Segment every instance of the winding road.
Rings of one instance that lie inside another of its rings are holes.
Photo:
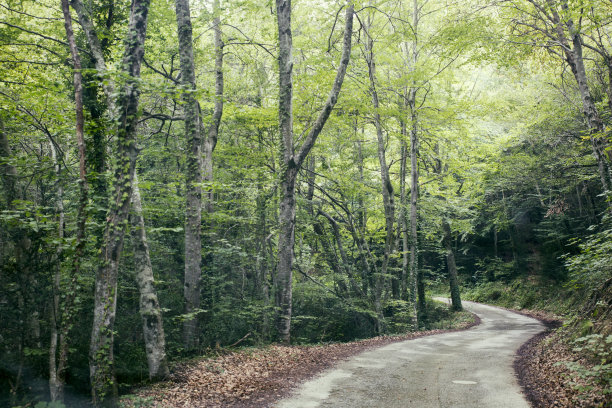
[[[273,407],[282,408],[345,407],[350,408],[391,408],[396,407],[435,408],[528,408],[529,404],[522,394],[514,373],[513,362],[516,350],[530,338],[545,329],[539,321],[507,310],[471,302],[463,302],[465,308],[481,317],[481,324],[466,331],[445,333],[392,344],[357,355],[302,385],[292,396],[277,403]]]

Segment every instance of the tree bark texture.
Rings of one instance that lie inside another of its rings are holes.
[[[175,0],[178,31],[181,83],[183,87],[183,103],[185,130],[187,145],[186,167],[185,172],[186,194],[185,245],[185,260],[184,283],[185,312],[187,316],[183,323],[183,345],[188,350],[197,348],[199,344],[198,321],[198,311],[200,307],[200,290],[202,257],[201,230],[201,213],[202,155],[201,151],[202,141],[200,116],[198,103],[194,93],[196,89],[195,74],[195,66],[193,54],[193,38],[189,4],[188,0]]]
[[[281,141],[281,156],[282,160],[281,177],[281,195],[279,207],[279,226],[278,259],[276,282],[276,305],[279,310],[277,321],[278,338],[285,343],[290,343],[290,336],[292,305],[292,275],[296,202],[295,197],[295,185],[298,171],[309,153],[336,103],[344,78],[350,57],[352,35],[353,5],[349,1],[346,13],[343,52],[332,89],[322,110],[310,130],[297,154],[294,149],[293,130],[293,109],[292,105],[293,87],[292,74],[293,70],[291,16],[291,0],[276,0],[279,49],[278,59],[279,73],[279,125]]]
[[[132,0],[125,46],[120,68],[125,77],[118,89],[114,91],[114,82],[108,79],[102,83],[106,94],[117,143],[117,161],[114,173],[114,192],[107,219],[101,251],[101,263],[96,272],[94,303],[94,315],[89,355],[90,363],[90,379],[92,387],[92,398],[95,406],[117,406],[117,387],[114,374],[113,331],[116,311],[118,267],[131,205],[132,184],[138,152],[135,137],[138,115],[138,105],[140,92],[138,80],[143,59],[150,0]],[[89,49],[93,56],[98,74],[103,77],[106,73],[106,65],[99,39],[89,16],[81,0],[72,0],[71,4],[77,13],[88,42]]]
[[[169,375],[165,347],[165,337],[161,309],[155,288],[155,283],[146,234],[137,174],[135,172],[134,177],[132,195],[132,215],[131,230],[134,249],[134,259],[136,278],[140,294],[139,310],[143,320],[143,329],[149,374],[151,380],[163,379]]]

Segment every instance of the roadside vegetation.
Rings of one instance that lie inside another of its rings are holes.
[[[561,283],[537,276],[525,276],[506,282],[483,282],[464,292],[464,298],[524,312],[545,322],[549,329],[546,333],[535,338],[520,349],[515,366],[524,389],[535,407],[608,407],[612,402],[612,296],[610,229],[605,229],[600,232],[594,233],[578,245],[581,251],[578,255],[562,257],[569,276]]]

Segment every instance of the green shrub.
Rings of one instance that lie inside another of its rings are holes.
[[[573,340],[574,351],[587,356],[592,365],[583,365],[577,362],[561,362],[556,365],[564,365],[569,369],[577,374],[581,379],[586,380],[586,384],[572,383],[573,386],[583,392],[590,392],[593,388],[593,383],[601,385],[605,394],[612,394],[612,335],[604,336],[600,334],[592,334]]]

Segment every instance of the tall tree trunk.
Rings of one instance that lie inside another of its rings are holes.
[[[494,250],[494,257],[497,258],[498,258],[498,229],[497,224],[493,224],[493,232]]]
[[[50,397],[52,401],[63,401],[64,392],[64,379],[58,376],[57,356],[59,335],[61,322],[60,301],[60,295],[61,265],[63,252],[64,228],[65,219],[63,201],[63,188],[61,179],[62,175],[60,162],[58,158],[59,150],[51,141],[50,147],[56,175],[57,193],[57,199],[56,210],[58,214],[58,238],[60,243],[57,248],[56,253],[56,268],[53,283],[53,295],[50,304],[50,332],[49,355],[49,387]],[[64,0],[61,5],[64,6]]]
[[[394,204],[393,189],[389,175],[389,170],[386,162],[385,151],[385,144],[380,115],[378,111],[380,107],[378,95],[376,88],[376,78],[375,63],[373,45],[373,41],[370,37],[366,42],[366,58],[368,66],[368,73],[370,85],[370,92],[374,109],[374,121],[377,137],[378,155],[381,177],[383,204],[385,216],[386,234],[382,265],[379,274],[375,277],[374,300],[378,321],[377,329],[379,334],[383,333],[385,329],[384,324],[384,319],[382,307],[382,295],[389,259],[391,254],[394,241],[393,227],[394,221]]]
[[[256,207],[258,229],[256,246],[257,248],[257,269],[255,283],[255,298],[263,300],[263,308],[261,330],[264,339],[269,339],[270,331],[270,317],[268,307],[270,303],[269,276],[270,272],[271,258],[268,248],[269,246],[268,242],[273,235],[268,233],[267,208],[268,197],[264,189],[262,175],[258,173]]]
[[[363,191],[359,190],[357,199],[358,205],[356,219],[356,228],[361,236],[365,235],[365,230],[367,222],[367,210],[365,206]],[[356,144],[357,152],[357,165],[359,173],[359,181],[360,185],[364,185],[364,171],[363,140],[357,139]],[[364,258],[360,256],[362,258],[361,279],[362,284],[361,289],[364,294],[368,294],[370,269],[366,262],[362,262]],[[354,132],[357,136],[358,127],[357,116],[356,114],[354,125]],[[361,132],[363,136],[365,130],[362,126]],[[363,253],[360,248],[360,255],[364,254]]]
[[[418,305],[418,311],[423,315],[425,311],[425,299],[421,289],[423,286],[421,273],[418,266],[418,255],[419,251],[418,238],[418,212],[419,180],[417,157],[418,159],[418,139],[417,116],[414,108],[414,97],[412,97],[411,112],[410,152],[411,170],[410,209],[410,272],[409,276],[411,289],[410,298],[413,305]],[[414,94],[414,89],[410,91]],[[418,324],[418,320],[414,323]]]
[[[608,97],[608,106],[611,113],[612,115],[612,56],[608,56],[605,60],[608,76],[608,83],[606,87],[606,93]]]
[[[293,155],[294,151],[293,130],[293,106],[292,102],[293,88],[292,73],[293,69],[291,19],[291,0],[276,0],[279,47],[278,61],[279,71],[279,120],[280,134],[282,143],[281,147],[282,167],[279,213],[278,263],[276,278],[276,305],[280,308],[278,317],[277,326],[279,338],[284,343],[290,343],[290,328],[292,309],[292,269],[294,238],[295,212],[295,176],[297,172]]]
[[[89,355],[90,363],[90,379],[92,387],[92,398],[95,406],[117,406],[117,387],[114,372],[114,323],[116,312],[118,267],[131,205],[132,184],[138,152],[135,137],[138,120],[139,82],[141,64],[143,59],[150,0],[132,0],[124,52],[120,68],[126,78],[119,89],[114,90],[113,81],[106,79],[103,85],[116,134],[117,146],[117,162],[114,174],[114,197],[110,207],[101,248],[101,263],[96,272],[95,282],[94,315]],[[104,76],[106,72],[106,65],[99,40],[91,20],[81,0],[72,0],[72,5],[77,13],[88,42],[99,75]]]
[[[30,247],[30,241],[25,233],[20,228],[15,228],[8,232],[9,240],[13,244],[10,249],[14,252],[16,266],[21,274],[17,287],[17,309],[19,312],[19,322],[25,322],[28,318],[25,306],[24,293],[24,281],[29,280],[29,272],[25,260],[25,253]],[[14,202],[17,198],[17,169],[8,161],[0,160],[0,175],[4,188],[6,203],[6,208],[10,210],[14,209]],[[19,332],[17,356],[18,361],[17,372],[12,376],[9,390],[11,406],[17,405],[17,394],[22,384],[24,363],[24,358],[25,328],[22,327]],[[0,159],[10,159],[12,152],[4,126],[3,110],[0,107]]]
[[[462,307],[460,295],[460,291],[458,283],[457,270],[454,253],[452,246],[452,236],[450,226],[447,220],[444,218],[442,224],[444,237],[443,237],[446,253],[447,269],[448,267],[450,291],[451,295],[452,309],[456,311],[462,310]]]
[[[608,150],[606,155],[605,125],[593,100],[588,84],[582,51],[582,42],[580,34],[576,30],[570,20],[569,27],[571,34],[573,31],[572,40],[573,45],[572,52],[573,58],[572,69],[579,87],[583,105],[583,111],[590,129],[590,138],[593,152],[598,164],[598,169],[604,191],[609,195],[612,187],[612,172],[611,167],[612,153]],[[612,206],[612,202],[607,205]]]
[[[201,205],[202,161],[201,147],[202,143],[201,126],[198,103],[194,94],[196,89],[195,76],[195,66],[193,54],[193,38],[189,4],[189,0],[175,0],[178,31],[180,65],[181,69],[181,82],[184,88],[183,92],[185,133],[187,144],[187,151],[185,174],[186,191],[185,256],[184,291],[186,317],[183,323],[183,342],[185,349],[190,350],[198,347],[199,343],[198,320],[198,311],[200,307],[200,291],[202,255],[201,232]]]
[[[291,0],[276,0],[277,18],[279,42],[278,64],[279,68],[279,124],[282,143],[281,154],[282,159],[281,178],[281,197],[279,207],[279,229],[276,304],[279,309],[277,324],[279,339],[285,343],[290,343],[290,334],[292,307],[292,271],[294,247],[295,207],[295,185],[297,173],[301,167],[325,124],[337,100],[344,78],[350,57],[352,34],[352,27],[354,7],[350,0],[346,11],[343,47],[343,52],[332,89],[324,106],[305,139],[297,154],[294,149],[293,130],[293,110],[292,106],[293,84],[292,74],[293,68],[291,18]]]
[[[408,114],[408,121],[410,125],[409,136],[409,146],[406,147],[407,152],[409,148],[410,164],[410,230],[409,237],[407,228],[404,240],[408,242],[410,254],[408,279],[409,297],[412,311],[414,328],[418,329],[418,312],[425,314],[424,285],[422,281],[422,273],[418,266],[419,253],[418,238],[418,198],[419,194],[418,154],[418,115],[416,103],[416,97],[418,89],[416,79],[413,77],[409,86],[404,89],[404,101],[403,108]],[[413,0],[411,13],[413,40],[405,44],[406,62],[410,74],[414,75],[419,58],[418,39],[418,27],[420,20],[420,11],[418,0]]]
[[[86,207],[88,200],[88,186],[86,176],[86,154],[84,134],[83,89],[81,67],[81,63],[72,26],[72,22],[68,0],[62,0],[61,4],[64,17],[64,24],[73,62],[74,74],[75,111],[76,121],[76,138],[79,155],[79,203],[77,213],[77,230],[75,250],[70,278],[70,286],[65,289],[66,295],[62,309],[63,313],[59,312],[60,272],[59,268],[55,277],[55,297],[53,302],[55,323],[53,329],[50,351],[50,377],[49,381],[51,400],[63,400],[64,387],[69,345],[69,335],[73,324],[76,302],[77,280],[80,275],[81,263],[85,241],[85,229],[87,217]],[[59,330],[59,346],[56,350],[58,343],[58,328]],[[63,239],[63,228],[60,234]]]
[[[165,349],[165,337],[161,309],[156,292],[153,272],[146,235],[144,219],[142,212],[142,205],[138,183],[138,177],[135,172],[133,181],[132,200],[133,211],[131,217],[131,230],[134,249],[134,261],[136,272],[136,279],[140,293],[140,300],[139,307],[143,322],[143,329],[146,353],[150,379],[161,379],[167,377],[169,373]]]
[[[218,140],[218,134],[223,112],[224,100],[224,79],[223,68],[224,44],[222,39],[221,20],[219,15],[220,11],[220,7],[219,0],[215,0],[213,6],[213,12],[215,16],[213,20],[213,24],[215,55],[215,102],[213,112],[204,145],[204,162],[203,166],[204,172],[204,181],[210,184],[213,180],[213,160],[212,156]],[[212,214],[214,201],[212,186],[205,189],[204,200],[205,202],[204,207],[207,213]]]
[[[406,123],[402,120],[400,124],[401,128],[400,174],[400,200],[399,223],[399,228],[401,229],[402,251],[402,267],[400,281],[400,298],[404,300],[408,300],[408,280],[409,258],[409,240],[407,214],[408,203],[406,189],[407,163],[408,153],[407,134]]]

